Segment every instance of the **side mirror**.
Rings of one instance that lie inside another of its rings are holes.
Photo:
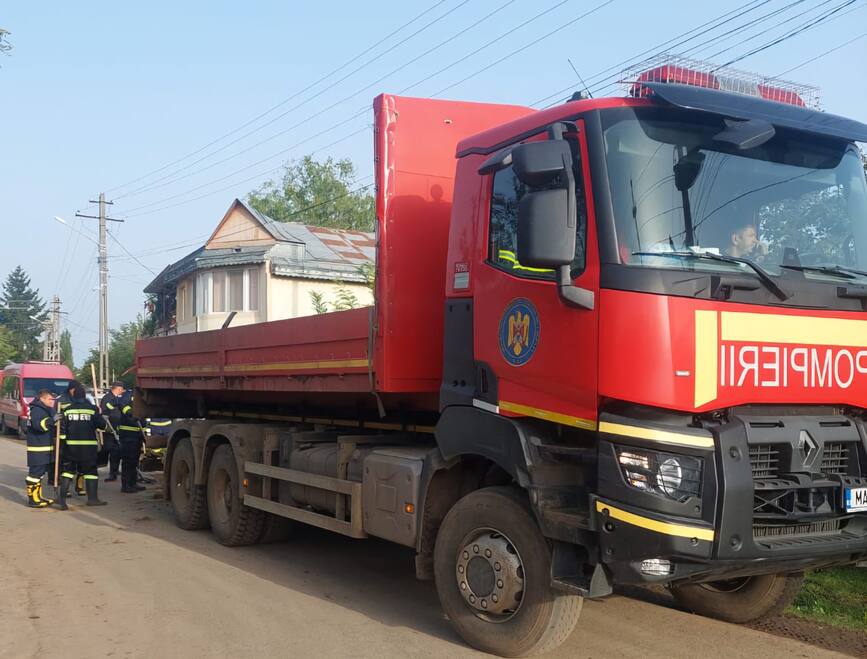
[[[539,142],[531,142],[517,146],[511,152],[513,170],[518,179],[529,187],[539,188],[550,184],[560,175],[567,171],[571,171],[572,161],[569,145],[565,140],[548,140]]]
[[[523,265],[536,268],[554,268],[571,264],[575,251],[576,232],[574,218],[574,204],[570,204],[570,190],[563,188],[543,190],[525,193],[518,205],[517,242],[517,260]]]

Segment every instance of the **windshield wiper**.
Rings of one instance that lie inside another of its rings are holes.
[[[769,273],[756,263],[749,259],[725,255],[716,254],[711,252],[676,251],[662,252],[653,252],[640,251],[631,253],[634,255],[643,256],[654,256],[702,259],[728,263],[734,263],[743,264],[751,268],[756,274],[760,280],[776,297],[782,301],[789,299],[790,295],[783,290],[774,280]]]
[[[779,267],[799,271],[815,271],[830,274],[848,279],[855,279],[857,274],[858,275],[867,277],[867,272],[835,264],[833,265],[792,265],[780,264]]]

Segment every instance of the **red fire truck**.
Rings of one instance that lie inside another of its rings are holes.
[[[136,346],[138,414],[175,419],[167,443],[165,490],[182,528],[210,528],[223,545],[251,544],[275,535],[287,518],[358,538],[374,536],[415,548],[417,576],[435,581],[443,609],[461,636],[476,648],[510,657],[545,652],[569,637],[584,598],[608,595],[616,584],[667,584],[684,607],[737,623],[777,612],[794,598],[805,570],[867,559],[867,188],[857,141],[867,141],[867,125],[818,110],[807,89],[681,61],[656,64],[630,77],[624,98],[576,98],[551,109],[380,96],[374,100],[377,221],[375,305],[369,308],[141,341]]]

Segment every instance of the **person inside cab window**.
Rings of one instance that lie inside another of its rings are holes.
[[[725,253],[730,256],[742,258],[748,258],[760,261],[768,254],[768,246],[759,240],[756,225],[752,223],[748,223],[741,226],[736,227],[730,236],[730,243]]]

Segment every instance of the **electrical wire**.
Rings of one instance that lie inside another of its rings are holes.
[[[439,0],[407,22],[402,25],[326,74],[246,122],[222,135],[201,147],[163,166],[120,185],[109,188],[106,192],[114,191],[131,185],[162,171],[206,150],[213,145],[253,124],[260,119],[286,104],[347,67],[409,26],[445,2],[447,0]]]
[[[398,42],[327,86],[273,118],[267,122],[231,141],[208,154],[199,158],[168,174],[156,179],[151,183],[118,196],[115,200],[136,195],[148,190],[164,187],[165,184],[156,185],[171,178],[220,152],[279,120],[327,92],[376,61],[450,15],[467,4],[471,0],[462,0],[458,4]],[[237,153],[234,157],[273,139],[267,138]],[[190,174],[172,180],[179,180],[187,178]],[[210,168],[210,166],[197,171],[203,171]],[[319,116],[320,112],[313,116]],[[287,131],[282,131],[279,135]]]
[[[797,65],[779,73],[774,77],[780,77],[799,69],[817,60],[841,49],[867,36],[867,32],[865,32],[837,46],[823,52],[804,61]]]

